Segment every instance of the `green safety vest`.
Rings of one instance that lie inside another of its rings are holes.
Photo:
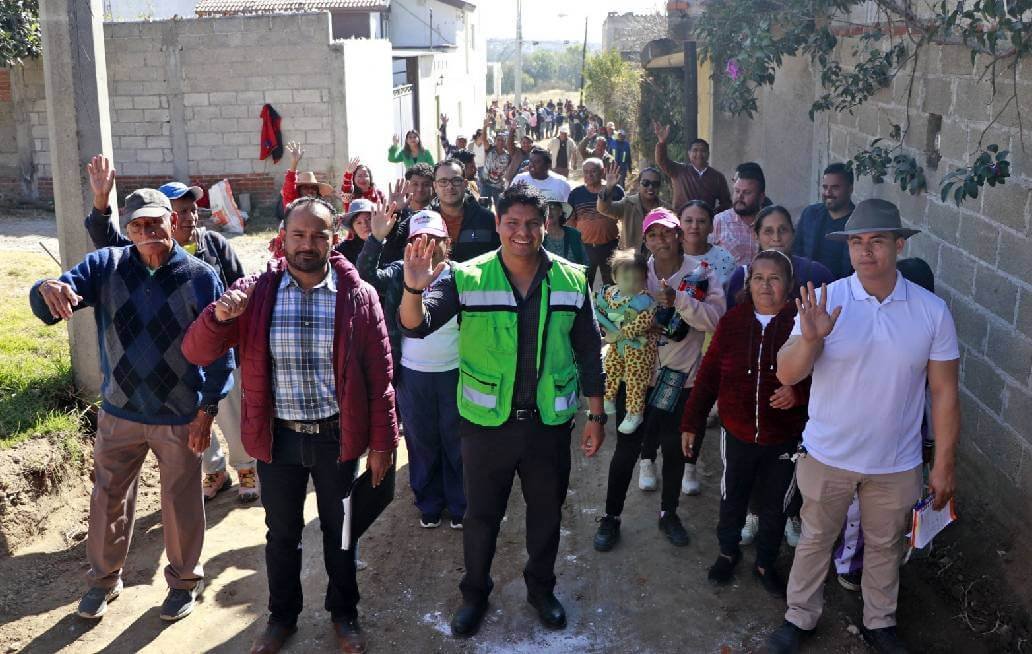
[[[459,368],[460,372],[457,400],[460,415],[474,424],[490,427],[498,426],[510,419],[517,366],[518,315],[516,298],[496,250],[455,266],[453,272],[460,300]],[[570,335],[576,315],[586,300],[587,283],[583,268],[559,258],[549,257],[551,264],[541,287],[541,306],[537,342],[537,378],[536,403],[542,422],[549,425],[559,425],[571,421],[579,407],[578,372],[571,343]]]

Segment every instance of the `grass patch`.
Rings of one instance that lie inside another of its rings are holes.
[[[61,443],[71,459],[82,453],[78,440],[83,424],[81,408],[76,398],[71,364],[67,330],[64,325],[46,326],[33,315],[28,305],[28,290],[37,279],[57,275],[58,266],[43,253],[4,252],[0,265],[0,324],[3,330],[0,340],[0,448],[10,447],[29,438],[46,437]]]

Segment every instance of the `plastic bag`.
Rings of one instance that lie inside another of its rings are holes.
[[[234,199],[230,183],[226,178],[215,184],[209,189],[208,194],[211,210],[211,223],[222,231],[235,234],[243,234],[247,217],[246,213],[239,209]]]

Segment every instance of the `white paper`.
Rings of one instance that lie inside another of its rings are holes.
[[[352,499],[350,495],[342,499],[343,506],[342,539],[341,550],[350,550],[351,532],[352,504]]]
[[[935,511],[929,498],[922,502],[922,506],[914,510],[914,516],[915,524],[912,541],[912,547],[919,549],[923,548],[931,542],[935,536],[956,519],[953,501],[948,502],[941,510]]]

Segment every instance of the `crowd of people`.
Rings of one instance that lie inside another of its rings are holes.
[[[492,106],[477,133],[451,135],[443,115],[438,136],[446,158],[436,162],[416,131],[395,138],[386,159],[405,165],[405,177],[378,187],[366,162],[352,158],[337,189],[301,168],[303,144],[287,144],[291,159],[281,191],[283,220],[264,269],[247,274],[227,239],[198,225],[196,205],[204,190],[179,182],[131,192],[114,218],[109,204],[116,171],[99,155],[86,166],[95,200],[85,225],[97,248],[72,270],[33,285],[29,301],[40,320],[53,325],[87,305],[95,310],[103,380],[87,547],[89,587],[76,609],[83,618],[100,619],[119,593],[133,525],[137,478],[148,450],[158,458],[169,590],[159,616],[172,622],[192,613],[203,585],[204,502],[232,485],[226,466],[236,469],[240,501],[263,500],[267,531],[268,623],[250,651],[277,653],[295,631],[302,607],[300,546],[308,481],[314,481],[328,582],[325,602],[341,652],[364,652],[368,642],[358,620],[357,543],[351,542],[345,509],[364,455],[371,488],[388,482],[402,432],[419,527],[461,529],[465,567],[451,630],[457,638],[475,635],[487,611],[496,541],[516,474],[526,503],[527,599],[547,628],[565,628],[566,612],[556,593],[555,567],[576,416],[588,405],[578,448],[589,458],[599,453],[611,415],[618,425],[593,549],[610,553],[621,542],[624,507],[637,468],[639,489],[659,492],[658,531],[675,548],[692,542],[678,504],[702,491],[698,463],[708,426],[719,424],[720,510],[717,525],[693,524],[696,534],[713,528],[720,553],[707,572],[713,584],[730,584],[747,544],[756,543],[752,573],[761,589],[787,604],[785,623],[767,639],[770,652],[795,652],[820,619],[825,575],[834,558],[842,586],[864,592],[863,637],[879,652],[906,651],[894,629],[903,541],[910,509],[927,486],[939,508],[952,498],[959,422],[956,336],[949,309],[935,294],[928,264],[900,257],[909,236],[896,206],[877,198],[854,203],[852,170],[840,163],[824,169],[820,201],[794,217],[768,197],[764,169],[753,161],[738,165],[730,181],[709,164],[709,143],[692,140],[687,163],[668,157],[669,127],[656,124],[655,164],[633,174],[626,134],[570,101]],[[796,551],[787,581],[775,566],[783,540]],[[567,172],[580,168],[583,182],[572,188]],[[211,432],[217,419],[229,457]]]

